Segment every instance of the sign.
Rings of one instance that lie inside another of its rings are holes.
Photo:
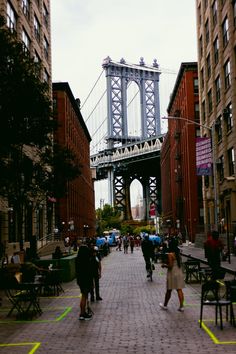
[[[212,175],[212,153],[211,138],[205,137],[200,137],[196,138],[196,165],[197,175],[202,176],[208,176]]]
[[[156,216],[156,208],[155,204],[151,204],[150,207],[149,215],[151,218],[155,218]]]

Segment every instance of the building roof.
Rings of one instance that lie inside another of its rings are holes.
[[[68,83],[69,82],[54,82],[53,85],[53,91],[62,91],[66,92],[76,113],[80,123],[87,137],[89,142],[92,140],[86,125],[84,121],[83,117],[80,110],[76,99],[75,99],[73,94]]]
[[[197,62],[183,62],[180,67],[175,84],[174,88],[171,94],[170,101],[167,108],[167,112],[170,113],[176,94],[178,90],[178,88],[180,84],[180,82],[185,71],[193,70],[196,71],[198,66]]]

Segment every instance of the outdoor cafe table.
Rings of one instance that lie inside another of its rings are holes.
[[[37,282],[29,282],[25,283],[18,283],[15,287],[5,288],[5,292],[12,306],[7,316],[10,316],[15,309],[18,316],[31,317],[34,315],[42,314],[42,310],[40,306],[39,297],[42,285],[41,283]]]

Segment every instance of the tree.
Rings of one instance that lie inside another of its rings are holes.
[[[0,195],[7,200],[9,209],[13,210],[17,220],[16,231],[18,240],[22,243],[24,216],[29,205],[37,206],[49,196],[53,195],[60,189],[60,197],[66,190],[66,181],[73,179],[79,174],[79,167],[74,160],[74,156],[69,150],[53,146],[53,134],[57,126],[51,110],[51,99],[48,84],[40,80],[41,66],[36,64],[24,47],[22,43],[17,41],[16,37],[5,27],[4,19],[0,16],[0,133]],[[60,185],[56,184],[58,171],[60,171]]]
[[[105,204],[103,208],[104,209],[99,208],[96,210],[97,228],[97,233],[100,237],[105,230],[109,230],[114,228],[119,229],[120,229],[122,220],[121,219],[121,212],[115,207],[110,206],[109,204]]]

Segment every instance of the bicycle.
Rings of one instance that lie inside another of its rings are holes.
[[[148,257],[149,258],[145,258],[146,266],[147,274],[147,278],[150,279],[151,283],[153,280],[153,271],[155,268],[155,267],[151,259]]]

